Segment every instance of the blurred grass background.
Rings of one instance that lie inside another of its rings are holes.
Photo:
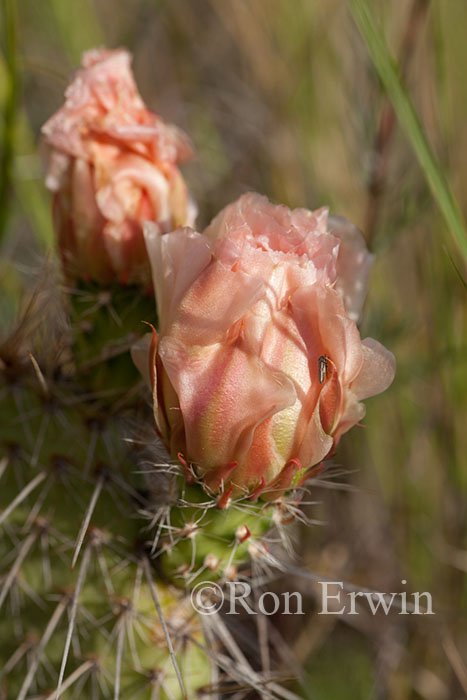
[[[320,505],[309,507],[309,515],[327,522],[325,527],[303,528],[297,540],[304,568],[377,590],[406,591],[431,591],[435,616],[370,615],[321,617],[313,614],[276,624],[304,670],[296,691],[313,700],[376,698],[443,700],[467,697],[467,498],[467,390],[465,271],[462,213],[467,211],[467,81],[466,0],[375,0],[370,4],[357,0],[137,0],[127,3],[104,0],[3,0],[0,72],[1,135],[0,176],[0,320],[5,325],[17,307],[22,290],[54,241],[38,143],[41,124],[62,104],[63,91],[84,50],[96,45],[125,46],[133,52],[136,79],[148,106],[190,133],[197,150],[197,161],[184,169],[200,208],[200,226],[243,191],[254,189],[290,206],[329,206],[332,212],[346,216],[363,228],[376,257],[361,334],[376,337],[395,353],[399,370],[390,391],[367,402],[365,425],[345,436],[333,461],[334,487],[328,479],[311,492]],[[311,610],[318,591],[305,578],[293,582],[309,595]],[[382,35],[398,63],[393,63],[380,40]],[[408,94],[419,117],[411,116]]]

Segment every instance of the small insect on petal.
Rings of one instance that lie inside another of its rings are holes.
[[[328,361],[328,360],[325,356],[320,356],[318,360],[318,371],[319,383],[322,385],[327,377]]]

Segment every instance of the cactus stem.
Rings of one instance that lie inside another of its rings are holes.
[[[174,669],[184,699],[186,700],[187,696],[185,688],[178,664],[167,625],[160,605],[155,584],[153,580],[149,559],[146,556],[143,563],[146,577],[154,604],[161,623]]]
[[[22,503],[27,496],[46,478],[48,472],[42,471],[23,488],[9,505],[2,513],[0,516],[0,525],[8,518],[11,513],[18,505]]]

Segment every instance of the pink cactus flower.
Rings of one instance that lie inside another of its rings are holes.
[[[127,51],[98,49],[84,53],[82,61],[83,67],[66,90],[65,103],[41,128],[45,141],[51,148],[46,185],[54,194],[54,222],[66,271],[69,276],[94,280],[102,284],[114,281],[147,285],[151,277],[142,230],[142,222],[147,219],[156,222],[157,230],[162,233],[182,225],[193,225],[196,212],[177,164],[190,158],[193,152],[187,136],[174,126],[165,124],[160,117],[148,110],[138,92],[131,70],[131,56]]]
[[[152,377],[156,427],[172,456],[188,461],[209,491],[229,492],[274,499],[305,477],[309,470],[327,457],[343,433],[363,418],[365,410],[361,400],[384,391],[391,383],[396,369],[393,354],[371,337],[362,341],[356,324],[363,302],[372,258],[358,229],[344,219],[329,217],[326,209],[311,211],[278,206],[251,192],[225,208],[201,235],[186,227],[160,237],[157,227],[149,224],[145,232],[156,293],[160,326],[158,338],[154,333],[148,358],[148,342],[143,342],[133,350],[135,362]]]

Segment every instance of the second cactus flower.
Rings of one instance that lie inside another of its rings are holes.
[[[159,232],[165,232],[182,225],[193,225],[197,210],[190,199],[178,164],[192,157],[192,150],[188,137],[173,125],[166,124],[159,116],[148,110],[137,90],[130,67],[131,57],[128,51],[97,49],[83,54],[83,66],[66,90],[65,103],[42,128],[45,141],[51,147],[50,162],[46,185],[54,194],[54,223],[67,277],[94,281],[100,284],[118,283],[148,286],[150,277],[142,230],[142,221],[149,219],[156,222]]]

